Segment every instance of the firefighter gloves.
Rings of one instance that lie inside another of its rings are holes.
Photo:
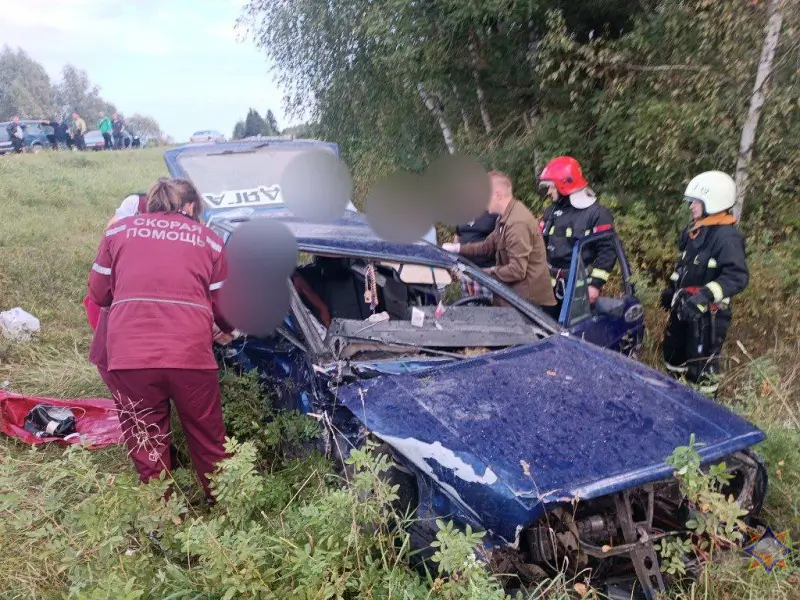
[[[668,311],[671,309],[673,300],[675,293],[674,289],[671,287],[666,287],[662,292],[660,298],[660,305],[662,309]]]
[[[693,322],[699,320],[701,316],[708,311],[708,300],[702,292],[693,295],[683,301],[679,309],[678,315],[681,320],[689,322]]]

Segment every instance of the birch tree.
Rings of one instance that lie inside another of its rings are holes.
[[[748,113],[742,132],[735,176],[736,186],[736,201],[733,212],[737,220],[741,218],[746,197],[748,182],[749,167],[755,143],[758,125],[764,105],[776,51],[779,43],[780,33],[783,17],[782,0],[769,0],[768,9],[768,20],[765,29],[765,35]]]
[[[439,126],[442,132],[445,144],[450,154],[456,153],[455,139],[452,128],[445,114],[443,103],[439,95],[427,91],[422,82],[418,82],[417,87],[421,99],[426,107],[436,119]]]

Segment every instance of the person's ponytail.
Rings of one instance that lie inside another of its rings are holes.
[[[173,213],[180,212],[199,222],[202,209],[202,201],[198,192],[191,182],[185,179],[163,177],[158,179],[148,192],[147,209],[148,213],[162,212],[167,213]],[[190,206],[194,209],[189,210]]]

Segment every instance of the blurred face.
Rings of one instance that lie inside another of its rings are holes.
[[[693,200],[690,205],[690,209],[694,220],[698,220],[703,217],[704,207],[703,203],[697,200]]]

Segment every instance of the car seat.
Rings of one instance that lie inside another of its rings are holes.
[[[332,318],[364,320],[371,315],[370,305],[364,302],[364,288],[359,282],[350,266],[350,261],[346,258],[339,258],[317,257],[314,265],[319,271],[321,289],[317,292],[330,311]]]

